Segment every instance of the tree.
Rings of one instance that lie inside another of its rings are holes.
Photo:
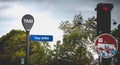
[[[84,65],[86,64],[90,64],[91,60],[93,60],[92,54],[88,49],[88,45],[89,45],[93,44],[93,40],[96,36],[96,31],[95,33],[96,25],[96,24],[94,20],[95,20],[95,17],[90,18],[86,21],[85,22],[84,24],[83,19],[81,15],[82,14],[77,14],[79,15],[75,15],[73,23],[71,23],[68,21],[64,21],[64,22],[62,21],[59,27],[60,29],[64,31],[63,39],[63,43],[60,48],[60,58],[63,62],[63,63],[67,62],[75,65],[79,65],[84,64]]]
[[[54,50],[51,50],[48,42],[34,42],[30,41],[30,64],[33,65],[83,65],[90,64],[90,63],[93,59],[93,58],[92,54],[90,50],[91,50],[93,43],[94,38],[95,40],[96,34],[96,26],[95,17],[92,17],[85,21],[83,19],[81,15],[82,14],[77,14],[79,15],[75,15],[73,22],[66,21],[62,21],[60,24],[59,29],[63,30],[64,33],[63,38],[63,42],[64,43],[60,44],[62,42],[58,41],[57,42],[55,46]],[[11,30],[10,32],[0,38],[0,65],[20,65],[20,58],[25,58],[26,54],[25,51],[26,53],[25,47],[26,49],[26,44],[25,40],[26,36],[25,32],[20,30]],[[6,62],[8,63],[5,63]]]
[[[25,39],[24,41],[25,37],[25,32],[20,30],[16,31],[17,30],[13,30],[11,31],[2,37],[0,39],[0,58],[1,56],[0,60],[0,64],[3,65],[10,65],[8,64],[17,65],[15,64],[19,65],[20,61],[21,56],[22,57],[25,57]],[[5,63],[6,62],[8,63]]]
[[[25,40],[26,36],[25,32],[20,30],[11,30],[10,32],[0,38],[0,65],[22,65],[20,64],[21,58],[25,58],[26,54],[25,51],[26,53],[25,47],[26,49],[26,44]],[[34,42],[30,41],[30,64],[33,65],[47,65],[48,63],[49,61],[50,63],[51,57],[51,52],[50,47],[48,42]]]
[[[31,49],[32,47],[31,51],[31,55],[30,57],[31,63],[33,65],[48,65],[51,59],[51,52],[49,43],[45,42],[38,42],[34,44],[32,44]]]
[[[113,30],[112,31],[112,35],[117,39],[118,43],[118,51],[114,57],[117,61],[116,60],[115,65],[119,65],[120,63],[120,24],[117,26],[118,27]]]

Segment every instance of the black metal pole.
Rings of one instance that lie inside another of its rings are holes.
[[[97,11],[97,35],[98,35],[106,33],[110,34],[111,32],[111,11],[113,7],[113,5],[108,3],[101,3],[97,4],[97,6],[95,10]],[[99,56],[98,63],[99,61],[99,65],[101,64],[102,65],[110,65],[110,62],[111,58],[101,58]],[[100,59],[101,59],[101,63],[100,64]],[[106,8],[108,9],[105,9]]]
[[[26,65],[29,65],[29,46],[30,48],[29,39],[29,31],[26,31]]]
[[[99,54],[98,56],[98,61],[99,65],[101,65],[100,63],[100,59],[101,61]]]

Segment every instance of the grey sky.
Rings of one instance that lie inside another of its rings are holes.
[[[57,18],[61,18],[61,20],[64,19],[62,20],[66,19],[71,20],[72,17],[73,19],[74,14],[79,14],[77,13],[81,12],[84,18],[89,18],[87,17],[95,16],[96,11],[94,11],[95,6],[96,8],[97,3],[110,3],[114,4],[115,9],[113,10],[118,10],[113,13],[117,14],[116,13],[119,9],[120,1],[118,0],[4,0],[0,2],[6,2],[16,4],[18,4],[18,6],[20,5],[24,5],[24,6],[29,8],[27,9],[31,9],[37,11],[43,11],[47,13],[56,18],[59,17]],[[0,10],[3,10],[4,8],[4,10],[11,7],[12,6],[6,5],[2,5],[4,6],[0,6]],[[118,17],[117,15],[119,14],[115,15]]]
[[[14,16],[9,14],[8,15],[6,11],[8,11],[16,6],[16,7],[20,8],[18,7],[23,6],[27,9],[24,10],[28,11],[41,12],[56,20],[56,22],[64,21],[67,20],[72,21],[75,14],[78,14],[80,11],[83,16],[83,19],[86,20],[88,20],[86,19],[92,16],[96,16],[96,11],[93,9],[95,9],[97,4],[100,3],[111,3],[115,6],[114,7],[112,11],[112,15],[111,19],[114,20],[115,20],[119,23],[120,23],[120,19],[119,21],[120,15],[120,6],[119,8],[120,4],[120,0],[0,0],[0,26],[8,25],[8,27],[9,29],[9,24],[6,24],[6,22],[10,22],[9,23],[16,20],[14,19],[17,19],[17,16]],[[0,28],[1,32],[6,32],[7,28],[7,27],[2,27]],[[114,28],[114,26],[111,27]],[[13,13],[15,12],[10,12]],[[2,35],[1,33],[0,36]]]

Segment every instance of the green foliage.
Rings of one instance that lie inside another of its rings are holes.
[[[49,60],[51,59],[51,57],[50,52],[51,52],[49,44],[46,42],[37,42],[31,45],[32,50],[31,48],[31,53],[30,60],[32,65],[47,65]]]
[[[0,39],[0,58],[1,56],[0,60],[0,64],[8,65],[9,64],[14,64],[14,65],[19,63],[19,59],[22,57],[25,57],[25,39],[24,41],[25,37],[25,32],[20,30],[16,31],[17,30],[13,30],[11,31],[2,37]],[[6,62],[8,63],[3,63]]]
[[[82,14],[76,15],[75,16],[73,23],[71,23],[68,21],[61,22],[59,28],[60,29],[64,31],[63,40],[63,44],[60,45],[60,50],[58,50],[59,52],[60,53],[56,55],[59,55],[60,58],[59,59],[65,60],[62,62],[66,62],[66,61],[70,63],[72,62],[74,65],[78,65],[82,64],[86,65],[84,64],[90,64],[90,63],[93,59],[92,53],[90,52],[88,48],[89,48],[89,45],[93,45],[93,39],[95,39],[96,35],[95,28],[96,30],[96,24],[94,20],[95,20],[95,17],[90,18],[86,21],[85,22],[84,24],[83,19],[81,15]]]
[[[0,61],[0,65],[20,65],[21,62],[20,61],[21,58],[25,58],[26,56],[26,52],[25,54],[26,50],[25,51],[26,47],[26,43],[25,41],[26,39],[26,35],[24,31],[18,30],[11,30],[11,31],[2,37],[0,39],[0,58],[1,56]],[[49,43],[45,42],[34,42],[30,41],[30,64],[32,65],[36,65],[34,64],[39,65],[46,65],[48,60],[48,58],[52,57],[51,56],[48,52],[51,52],[50,48]],[[8,63],[5,63],[6,62]]]
[[[63,36],[63,40],[62,45],[60,40],[56,42],[56,45],[55,45],[53,50],[52,51],[48,42],[34,42],[30,41],[30,64],[33,65],[83,65],[90,64],[93,59],[92,53],[89,50],[89,48],[94,48],[90,46],[93,45],[93,40],[95,39],[96,35],[96,28],[95,17],[90,18],[84,22],[81,14],[77,14],[79,15],[75,15],[74,20],[73,22],[66,21],[62,21],[60,24],[59,29],[63,30],[64,34]],[[26,35],[24,31],[18,30],[11,30],[10,32],[0,38],[0,65],[20,65],[21,62],[20,61],[21,58],[25,58],[26,54],[25,51],[26,53]],[[8,63],[5,63],[6,62]]]
[[[113,63],[116,65],[118,65],[120,62],[120,24],[117,26],[118,27],[113,30],[112,31],[112,35],[117,39],[118,43],[118,50],[115,56],[114,57],[116,60],[117,58],[117,61]]]

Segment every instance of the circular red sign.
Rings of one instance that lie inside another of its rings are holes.
[[[108,34],[102,34],[100,35],[99,35],[96,39],[94,43],[95,43],[95,50],[99,56],[103,57],[104,58],[110,58],[114,56],[117,52],[118,48],[118,42],[117,41],[112,35]]]

